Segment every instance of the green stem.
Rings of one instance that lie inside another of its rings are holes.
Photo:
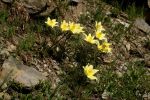
[[[66,36],[65,42],[66,42],[66,40],[68,40],[71,36],[68,32],[63,34],[63,36],[52,45],[50,48],[53,49],[56,45],[59,44],[59,42]],[[67,33],[68,33],[68,34]],[[67,34],[67,35],[66,35]]]

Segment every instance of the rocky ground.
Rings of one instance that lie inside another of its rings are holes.
[[[18,90],[11,89],[11,85],[7,83],[14,83],[21,84],[21,88],[22,87],[30,91],[42,81],[49,80],[52,85],[52,89],[56,88],[61,79],[60,77],[64,72],[62,67],[67,66],[71,67],[73,64],[71,63],[76,63],[75,60],[63,55],[63,54],[67,53],[62,48],[66,49],[68,47],[62,47],[63,43],[60,45],[59,50],[51,53],[51,51],[45,51],[50,47],[53,42],[52,38],[48,37],[47,38],[47,34],[42,34],[49,31],[43,31],[40,26],[33,26],[34,29],[28,30],[31,24],[40,24],[44,26],[45,16],[55,16],[61,19],[71,20],[76,22],[80,21],[88,27],[90,28],[92,26],[88,23],[92,22],[92,10],[94,14],[96,9],[95,5],[88,5],[89,3],[85,1],[80,0],[80,2],[72,2],[66,9],[62,9],[61,5],[51,0],[20,0],[16,1],[10,0],[2,0],[0,3],[0,11],[3,12],[0,16],[1,20],[0,21],[0,78],[0,98],[4,96],[5,100],[10,100],[12,93],[8,92],[11,90],[18,92]],[[97,58],[102,62],[102,66],[112,65],[115,60],[116,68],[117,73],[123,73],[124,66],[129,62],[141,62],[148,71],[150,71],[149,66],[150,68],[150,25],[146,22],[144,18],[137,18],[134,20],[129,20],[129,16],[125,13],[121,11],[115,10],[115,8],[105,3],[101,2],[103,14],[103,18],[105,22],[104,26],[109,31],[108,36],[112,44],[113,49],[112,54],[105,54]],[[22,45],[20,41],[24,39],[26,36],[32,44],[33,37],[34,39],[33,45],[26,42]],[[80,16],[88,17],[86,21],[82,20]],[[33,36],[28,36],[28,33],[32,32]],[[31,51],[27,49],[31,47]],[[147,95],[146,98],[150,99]],[[57,11],[60,13],[57,15]],[[73,52],[69,52],[70,54]],[[16,21],[16,23],[13,22]],[[40,23],[43,22],[43,24]]]

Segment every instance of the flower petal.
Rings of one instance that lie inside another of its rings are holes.
[[[95,69],[93,69],[93,74],[95,74],[100,70]]]
[[[97,80],[97,77],[93,76],[86,76],[90,79],[93,80]]]

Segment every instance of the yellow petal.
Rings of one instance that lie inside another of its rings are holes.
[[[90,79],[93,80],[97,80],[97,77],[93,76],[86,76]]]
[[[100,44],[98,40],[95,40],[95,44],[98,45]]]
[[[83,26],[82,28],[81,25],[77,23],[71,22],[69,22],[69,27],[70,31],[74,34],[79,34],[84,32],[83,30]]]
[[[62,21],[60,28],[61,26],[62,31],[66,31],[69,30],[69,25],[64,19],[63,22]]]
[[[58,22],[56,22],[56,19],[52,19],[52,20],[48,17],[46,22],[45,23],[49,26],[53,28],[55,25],[56,27]]]
[[[88,65],[88,68],[92,70],[93,69],[93,65]]]
[[[93,69],[93,74],[95,74],[100,70],[95,69]]]
[[[101,31],[100,32],[105,30],[102,25],[101,22],[97,22],[97,20],[95,26],[97,31]]]
[[[84,40],[92,44],[95,44],[96,42],[94,38],[95,37],[90,34],[89,34],[87,35],[86,36]]]
[[[102,50],[102,45],[98,44],[98,46],[97,44],[98,50]]]
[[[96,38],[98,38],[100,40],[105,40],[106,38],[105,39],[105,34],[99,31],[94,32],[96,33]]]

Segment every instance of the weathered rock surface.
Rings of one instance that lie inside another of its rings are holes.
[[[74,4],[76,7],[79,2],[79,0],[70,0],[70,2],[73,6]]]
[[[24,87],[30,87],[38,85],[39,82],[47,79],[43,74],[39,72],[35,69],[22,64],[22,63],[18,61],[13,57],[9,57],[5,62],[4,60],[4,64],[2,66],[2,70],[0,74],[0,80],[3,81],[7,78],[7,81],[13,81],[17,83],[22,85]]]
[[[40,12],[43,8],[44,9],[45,6],[46,8],[46,2],[47,4],[46,0],[19,0],[20,3],[26,8],[28,12],[32,14]]]
[[[0,92],[0,100],[11,100],[11,96],[7,93],[3,92]]]
[[[145,62],[148,67],[150,67],[150,52],[149,54],[145,54],[144,57]]]
[[[150,9],[150,0],[148,0],[148,5]]]
[[[144,99],[142,100],[150,100],[150,93],[146,94],[144,94],[143,97]]]
[[[43,16],[49,15],[56,7],[55,3],[51,0],[16,0],[18,1],[12,0],[2,0],[2,2],[9,3],[17,2],[18,3],[24,7],[27,11],[29,14],[37,14]]]
[[[69,0],[72,2],[77,2],[77,3],[81,0]]]
[[[134,23],[135,26],[139,29],[143,31],[143,32],[150,33],[150,26],[146,23],[144,19],[137,18]]]
[[[7,3],[11,3],[15,0],[3,0],[1,1]]]

